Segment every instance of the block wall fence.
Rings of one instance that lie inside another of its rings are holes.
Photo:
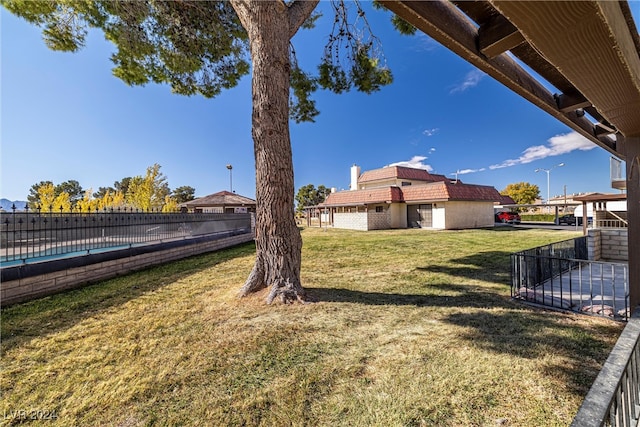
[[[30,264],[20,266],[4,268],[2,272],[2,281],[0,285],[0,306],[6,306],[35,299],[111,278],[156,265],[204,253],[211,252],[249,242],[254,240],[254,232],[230,236],[219,239],[195,239],[191,242],[185,241],[178,245],[159,244],[154,247],[144,247],[137,250],[124,250],[125,253],[117,254],[104,253],[91,259],[92,255],[55,261],[58,266],[65,266],[69,268],[57,268],[53,266],[47,270],[44,265]]]
[[[612,261],[628,261],[628,230],[625,228],[614,229],[601,228],[597,229],[588,229],[587,243],[589,259],[597,261],[601,260]]]

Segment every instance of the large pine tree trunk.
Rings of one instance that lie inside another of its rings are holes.
[[[231,2],[249,35],[253,67],[252,80],[253,111],[252,116],[252,133],[254,144],[256,171],[256,196],[257,204],[256,227],[256,261],[253,269],[241,291],[242,296],[267,287],[272,287],[266,302],[270,303],[277,298],[286,303],[305,300],[305,293],[300,281],[300,273],[302,240],[294,218],[294,186],[292,156],[289,131],[289,109],[290,65],[289,48],[290,34],[288,10],[285,4],[280,1],[272,2],[262,0],[252,1],[236,1]]]

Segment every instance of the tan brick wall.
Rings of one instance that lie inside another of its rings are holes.
[[[588,259],[594,261],[598,261],[602,259],[601,252],[601,236],[600,229],[588,229],[587,234],[587,243]]]
[[[367,226],[368,230],[372,230],[387,229],[391,228],[391,212],[388,205],[377,205],[382,207],[383,211],[381,212],[376,212],[376,204],[368,208],[367,215]]]
[[[627,229],[601,229],[601,255],[602,259],[614,261],[628,261],[628,233]]]
[[[150,253],[68,269],[22,279],[4,282],[0,284],[0,303],[4,306],[33,299],[66,290],[79,287],[88,283],[110,278],[154,265],[176,260],[203,253],[210,252],[248,242],[254,240],[254,234],[250,233],[197,244]]]
[[[615,229],[599,228],[588,230],[587,246],[589,259],[597,261],[599,260],[616,261],[628,261],[628,229]]]

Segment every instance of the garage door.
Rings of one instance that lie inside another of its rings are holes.
[[[432,204],[421,204],[419,205],[408,205],[407,210],[408,220],[408,224],[410,228],[428,228],[432,227]]]

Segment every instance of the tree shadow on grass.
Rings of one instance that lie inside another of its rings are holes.
[[[2,354],[22,342],[69,328],[85,319],[126,303],[147,293],[152,292],[186,277],[232,259],[249,255],[255,253],[255,244],[251,242],[211,253],[198,255],[160,265],[154,266],[125,275],[86,285],[82,287],[31,301],[10,306],[2,309],[1,339],[2,343]]]
[[[422,267],[416,267],[416,270],[434,273],[442,273],[452,276],[507,284],[510,280],[510,252],[502,251],[487,251],[477,253],[454,259],[450,261],[453,265],[429,265]]]
[[[425,294],[412,294],[369,292],[342,288],[304,288],[311,301],[324,302],[350,303],[372,305],[389,305],[425,307],[482,307],[495,306],[514,307],[515,305],[500,295],[487,292],[478,292],[474,286],[447,284],[425,285]],[[437,292],[429,292],[429,290]]]
[[[489,292],[482,292],[470,285],[439,284],[428,287],[446,294],[409,294],[366,292],[346,289],[326,288],[315,288],[307,289],[311,297],[319,301],[383,306],[390,305],[425,307],[425,319],[429,318],[428,307],[450,307],[454,309],[440,321],[460,327],[459,337],[468,342],[470,346],[482,348],[491,352],[507,354],[526,359],[537,359],[549,354],[560,355],[565,360],[574,361],[571,365],[563,362],[547,365],[542,369],[550,376],[562,375],[573,392],[582,396],[586,393],[609,353],[610,345],[603,337],[615,337],[621,332],[622,326],[613,322],[599,321],[592,323],[577,323],[570,320],[574,315],[527,308],[505,297]]]
[[[530,359],[541,358],[551,353],[558,362],[545,364],[542,369],[548,376],[565,378],[567,385],[571,391],[582,396],[586,394],[609,353],[611,346],[603,337],[617,337],[622,329],[622,325],[612,322],[601,321],[596,323],[577,324],[568,320],[572,315],[553,312],[523,310],[493,311],[476,311],[464,313],[453,313],[446,317],[443,321],[465,328],[461,336],[472,345],[497,353],[508,353],[518,357]]]

